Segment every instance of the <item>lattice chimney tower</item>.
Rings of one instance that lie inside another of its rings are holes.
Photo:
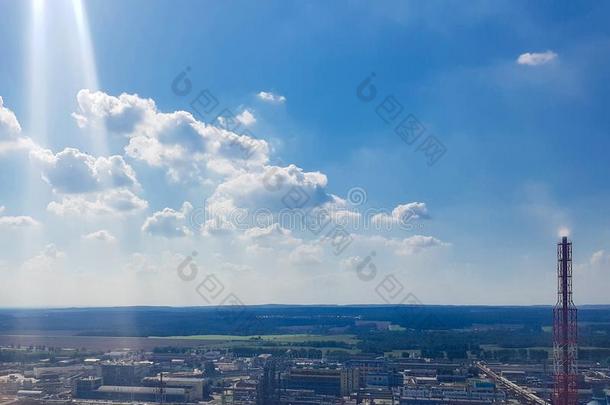
[[[557,245],[557,269],[558,285],[557,302],[553,311],[553,345],[555,382],[553,400],[553,405],[577,405],[578,400],[577,383],[577,311],[572,298],[572,244],[565,235]]]

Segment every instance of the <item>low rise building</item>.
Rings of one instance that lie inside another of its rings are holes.
[[[201,378],[180,377],[168,376],[163,375],[163,387],[174,388],[183,388],[189,390],[189,397],[199,401],[204,398],[206,383],[205,379]],[[159,387],[161,382],[159,376],[154,377],[145,377],[142,381],[142,385],[150,387]]]

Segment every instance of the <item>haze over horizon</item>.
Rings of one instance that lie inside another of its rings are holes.
[[[0,308],[64,307],[255,305],[268,303],[322,305],[345,304],[554,305],[556,298],[556,246],[559,237],[568,234],[574,245],[574,300],[576,304],[610,304],[610,212],[608,110],[610,51],[609,3],[560,4],[517,2],[424,2],[389,2],[370,7],[363,3],[227,3],[66,1],[3,1],[0,5],[0,202]]]

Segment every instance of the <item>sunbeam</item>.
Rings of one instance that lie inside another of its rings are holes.
[[[99,87],[97,71],[87,16],[82,0],[72,0],[72,7],[77,28],[78,36],[80,59],[81,67],[85,83],[85,87],[92,91],[99,91]],[[107,156],[109,152],[108,147],[106,128],[103,121],[93,123],[89,136],[92,142],[93,153],[97,156]]]

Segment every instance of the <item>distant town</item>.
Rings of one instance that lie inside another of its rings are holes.
[[[237,308],[121,308],[0,310],[0,404],[88,405],[140,403],[239,404],[506,404],[543,404],[552,402],[555,377],[553,364],[552,307],[464,307],[403,305],[399,306],[266,306]],[[577,380],[578,403],[608,404],[610,400],[610,307],[580,307],[580,343]]]

